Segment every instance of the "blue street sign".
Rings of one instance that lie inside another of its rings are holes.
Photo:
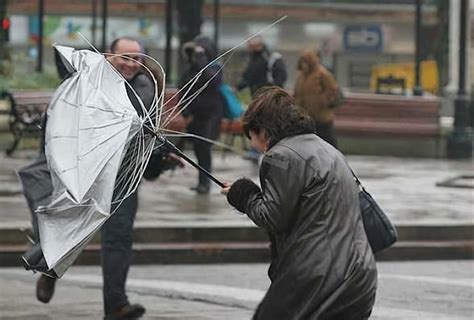
[[[343,38],[343,43],[344,49],[348,51],[379,52],[383,50],[383,35],[381,27],[378,25],[354,25],[350,26],[346,26],[344,29]]]

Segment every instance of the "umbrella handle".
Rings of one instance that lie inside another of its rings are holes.
[[[208,171],[191,159],[179,149],[172,143],[166,139],[162,137],[160,137],[155,133],[158,139],[162,141],[166,146],[185,160],[190,164],[201,172],[203,173],[211,180],[222,188],[226,188],[226,185],[215,177]]]

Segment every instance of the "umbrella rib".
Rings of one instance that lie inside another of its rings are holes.
[[[226,144],[216,140],[206,138],[199,135],[189,133],[185,133],[178,131],[166,129],[162,130],[170,133],[164,133],[165,136],[170,137],[178,137],[193,138],[208,142],[218,147],[232,151],[238,154],[244,154],[247,152],[242,148],[240,148],[234,147],[228,144]]]
[[[131,114],[128,112],[121,112],[117,110],[115,110],[105,109],[98,106],[90,105],[84,105],[85,108],[89,108],[99,110],[103,112],[110,113],[118,114],[123,116],[124,115],[130,116]],[[112,101],[108,101],[108,103],[112,104]]]
[[[195,92],[197,92],[201,93],[209,84],[221,71],[224,67],[230,60],[231,58],[235,53],[236,52],[232,52],[232,53],[224,62],[219,68],[217,72],[200,88]],[[176,115],[170,119],[170,115],[165,119],[164,126],[168,124],[172,121],[184,111],[189,105],[191,103],[196,99],[198,95],[195,95],[187,104],[180,109]],[[200,73],[201,73],[201,75],[204,70],[203,68]]]
[[[105,140],[101,141],[99,144],[95,145],[95,146],[84,153],[80,155],[78,155],[78,158],[82,158],[88,155],[92,152],[96,150],[96,149],[100,147],[112,139],[115,138],[116,135],[113,135],[111,136]]]
[[[126,197],[134,191],[138,185],[138,183],[140,180],[145,166],[145,162],[148,158],[147,153],[149,154],[152,149],[151,147],[154,143],[154,138],[150,139],[147,143],[144,135],[140,135],[133,144],[129,147],[124,160],[121,166],[119,176],[115,185],[120,187],[115,193],[119,195],[125,194],[124,197]],[[142,151],[142,146],[146,145],[147,150]],[[131,170],[131,168],[136,168],[135,170]],[[124,181],[128,181],[128,183],[123,183]],[[140,153],[142,155],[140,158]],[[127,185],[129,186],[127,189]]]
[[[223,57],[232,52],[239,47],[243,45],[253,38],[264,32],[287,18],[287,15],[281,17],[269,25],[255,33],[246,38],[242,41],[218,56],[204,67],[203,70],[207,68]],[[165,105],[180,93],[186,86],[186,84],[184,87],[179,90],[169,99]],[[189,80],[192,81],[193,79]]]
[[[64,98],[60,98],[59,101],[63,102],[68,105],[77,109],[81,108],[77,105],[73,103],[68,101]]]
[[[78,129],[81,131],[86,131],[96,129],[101,129],[115,126],[124,122],[122,121],[116,121],[116,122],[108,124],[92,126]]]

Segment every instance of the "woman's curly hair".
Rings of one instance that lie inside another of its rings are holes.
[[[250,104],[243,117],[242,121],[244,134],[250,139],[250,130],[258,135],[263,128],[269,140],[270,147],[285,137],[314,132],[314,125],[313,121],[305,111],[294,104],[294,99],[284,90],[275,86],[270,87],[264,87],[257,91],[255,97]]]

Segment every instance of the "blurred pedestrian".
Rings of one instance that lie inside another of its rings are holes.
[[[220,131],[220,125],[223,115],[223,110],[224,102],[219,89],[222,84],[222,79],[221,64],[215,63],[205,69],[193,85],[188,93],[189,96],[204,88],[195,98],[184,111],[183,115],[187,120],[188,124],[187,129],[188,132],[208,139],[215,140],[218,138]],[[193,41],[183,45],[183,54],[187,63],[186,67],[182,75],[179,84],[179,88],[183,87],[206,66],[217,57],[217,49],[214,43],[207,36],[199,35]],[[192,138],[193,149],[199,165],[209,172],[212,172],[212,157],[211,150],[212,144],[206,141],[196,138]],[[210,180],[204,173],[199,172],[198,184],[191,188],[200,194],[207,194],[210,190]]]
[[[257,36],[248,41],[249,61],[237,86],[238,91],[248,87],[250,90],[253,97],[256,91],[265,86],[278,86],[283,88],[287,79],[287,73],[285,63],[281,54],[277,52],[272,52],[269,50],[262,37]]]
[[[337,141],[334,129],[334,109],[336,101],[339,96],[339,87],[333,75],[321,64],[316,50],[312,49],[305,49],[299,59],[297,67],[298,73],[294,89],[294,96],[296,104],[306,110],[314,121],[316,134],[335,147],[337,147]]]
[[[245,70],[237,86],[237,90],[241,90],[248,87],[253,97],[260,88],[267,86],[277,86],[283,88],[287,79],[287,72],[285,63],[281,54],[277,52],[271,52],[260,35],[248,40],[249,61]],[[249,152],[243,158],[257,162],[261,156],[259,152],[253,148],[250,148]]]
[[[266,230],[271,240],[271,264],[268,273],[272,283],[252,319],[368,319],[375,301],[377,278],[375,261],[364,230],[358,197],[358,187],[344,158],[337,150],[314,134],[312,122],[303,109],[294,105],[294,101],[285,90],[272,86],[258,93],[243,116],[243,127],[253,146],[264,154],[260,172],[260,187],[248,179],[242,178],[222,190],[231,205],[246,215],[258,226]]]

